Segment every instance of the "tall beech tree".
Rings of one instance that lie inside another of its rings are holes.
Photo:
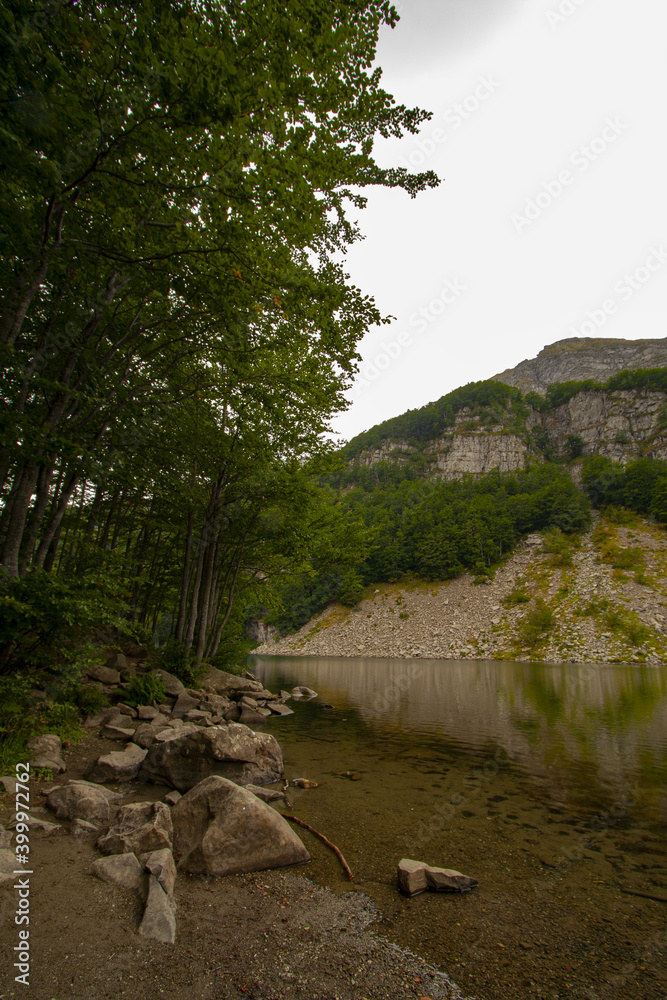
[[[349,213],[364,206],[363,188],[373,184],[402,188],[411,195],[438,182],[435,176],[379,167],[373,157],[374,138],[416,131],[428,114],[396,104],[383,88],[373,63],[379,27],[398,20],[391,4],[377,0],[308,3],[243,0],[220,2],[81,3],[55,0],[42,4],[19,2],[0,5],[0,98],[3,110],[3,141],[0,153],[2,415],[0,419],[1,564],[12,578],[40,570],[77,574],[99,553],[112,553],[131,583],[133,613],[148,623],[171,614],[173,632],[200,656],[214,654],[236,595],[308,538],[305,461],[324,449],[323,434],[356,368],[356,342],[372,324],[383,321],[372,300],[350,284],[339,254],[361,236]]]

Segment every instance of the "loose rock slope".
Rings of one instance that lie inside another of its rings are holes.
[[[352,610],[337,606],[327,608],[295,634],[265,642],[253,651],[258,654],[364,657],[417,657],[441,659],[508,659],[556,662],[644,662],[657,665],[667,658],[666,624],[667,620],[667,533],[642,518],[628,517],[622,525],[599,519],[591,531],[576,539],[551,533],[529,535],[488,582],[479,583],[467,574],[445,583],[380,585]]]

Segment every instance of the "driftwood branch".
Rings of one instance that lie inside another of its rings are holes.
[[[343,868],[347,875],[349,880],[353,881],[353,874],[340,850],[322,834],[304,821],[291,814],[281,813],[284,818],[293,822],[308,830],[316,836],[327,846],[334,852],[340,861]]]

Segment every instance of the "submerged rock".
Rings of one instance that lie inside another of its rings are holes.
[[[193,873],[227,875],[306,863],[311,857],[300,839],[280,814],[260,800],[251,792],[219,776],[212,776],[199,783],[180,799],[173,809],[175,851],[181,853],[177,869]]]
[[[409,859],[402,859],[398,865],[398,886],[401,892],[409,896],[415,895],[428,890],[440,892],[464,892],[470,890],[478,885],[478,881],[457,871],[429,866],[425,863]]]

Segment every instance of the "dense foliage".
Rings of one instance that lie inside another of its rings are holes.
[[[478,478],[468,477],[452,482],[421,479],[392,462],[381,462],[361,472],[356,487],[344,491],[336,503],[367,528],[371,543],[367,554],[344,574],[319,565],[308,580],[292,581],[283,594],[283,609],[270,615],[270,620],[284,630],[299,627],[331,599],[354,603],[368,583],[393,582],[410,575],[426,580],[445,580],[468,570],[481,576],[488,574],[503,556],[509,554],[520,535],[554,526],[568,533],[586,528],[589,520],[589,504],[562,466],[544,463],[513,474],[496,473]]]
[[[378,166],[373,157],[374,138],[417,131],[427,114],[398,105],[380,86],[380,72],[372,68],[380,24],[394,25],[398,15],[386,0],[342,0],[337,4],[268,0],[173,0],[85,5],[56,0],[46,6],[15,0],[0,8],[0,97],[2,101],[0,315],[0,545],[6,601],[0,655],[5,670],[30,665],[49,646],[55,662],[67,659],[71,620],[109,625],[109,615],[87,596],[101,589],[127,621],[164,640],[170,636],[197,659],[214,657],[234,630],[235,608],[277,575],[306,562],[323,501],[311,475],[318,456],[328,452],[323,434],[356,369],[356,341],[381,317],[372,301],[348,282],[339,255],[361,235],[349,215],[364,206],[364,186],[401,187],[411,195],[438,182],[434,175]],[[58,621],[66,628],[59,647],[51,626]],[[42,605],[52,595],[53,614]]]
[[[583,464],[582,481],[589,497],[594,506],[602,508],[610,506],[623,506],[644,515],[652,515],[660,522],[667,523],[667,462],[649,458],[642,458],[623,466],[602,456],[593,456],[585,459]]]

